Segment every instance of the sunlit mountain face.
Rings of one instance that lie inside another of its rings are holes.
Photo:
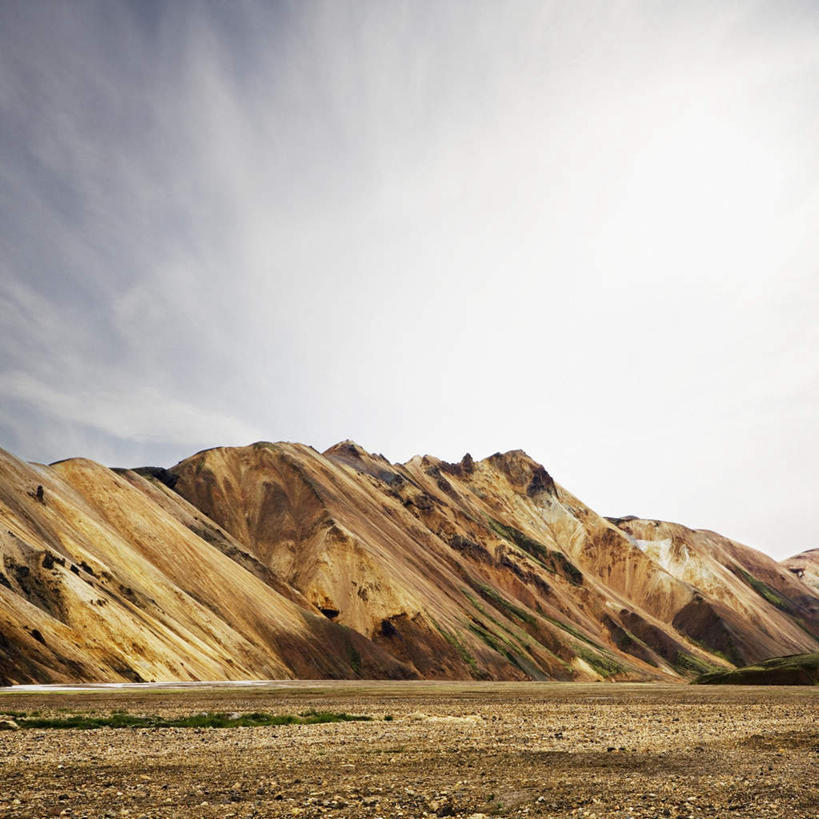
[[[346,440],[322,453],[302,444],[261,442],[247,447],[204,450],[170,468],[111,469],[78,458],[47,466],[27,464],[4,452],[0,461],[0,548],[4,557],[0,585],[0,672],[3,682],[217,680],[281,678],[376,678],[586,680],[685,680],[704,672],[819,648],[819,599],[805,554],[783,563],[720,535],[658,520],[601,517],[553,479],[549,472],[519,449],[476,461],[469,455],[454,463],[423,455],[397,465]]]

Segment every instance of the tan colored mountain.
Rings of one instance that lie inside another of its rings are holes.
[[[258,443],[245,448],[218,448],[199,453],[170,469],[110,470],[87,461],[68,461],[47,467],[24,464],[8,455],[0,459],[0,548],[5,562],[0,584],[0,674],[6,681],[85,679],[196,679],[345,676],[505,679],[683,679],[700,672],[819,648],[819,597],[802,576],[762,554],[713,533],[660,522],[602,518],[553,481],[545,469],[519,451],[451,464],[426,456],[398,466],[347,441],[321,454],[306,445]]]
[[[782,565],[798,578],[803,580],[815,593],[819,593],[819,549],[810,549],[785,560]]]
[[[306,602],[298,592],[280,583],[236,542],[179,498],[133,473],[120,474],[87,460],[71,460],[47,467],[27,464],[0,452],[0,547],[3,563],[0,579],[0,682],[96,680],[154,680],[348,677],[353,665],[364,675],[408,677],[415,673],[358,633],[330,622]]]

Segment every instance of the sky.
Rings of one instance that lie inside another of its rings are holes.
[[[715,530],[781,558],[819,545],[819,8],[816,2],[396,2],[35,2],[0,3],[0,446],[27,460],[46,462],[81,455],[115,466],[170,465],[202,448],[267,440],[300,441],[321,450],[346,437],[397,462],[425,452],[450,460],[521,448],[600,514],[661,518]]]

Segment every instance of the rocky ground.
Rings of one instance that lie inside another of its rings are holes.
[[[690,687],[669,685],[594,684],[422,683],[307,683],[240,689],[0,694],[0,712],[39,710],[42,714],[105,713],[120,709],[143,714],[177,715],[204,711],[297,713],[311,708],[372,715],[370,722],[221,729],[20,730],[0,732],[0,817],[69,816],[325,817],[521,816],[566,817],[782,817],[804,819],[819,817],[819,688]]]

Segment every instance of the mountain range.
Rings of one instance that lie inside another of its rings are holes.
[[[553,480],[547,470],[520,450],[452,464],[427,455],[397,465],[346,440],[321,453],[303,444],[261,442],[245,447],[208,449],[167,468],[112,469],[82,458],[46,465],[26,463],[0,449],[0,683],[298,678],[394,678],[409,679],[678,681],[776,656],[819,651],[819,550],[810,550],[782,562],[716,533],[658,520],[602,517]]]

